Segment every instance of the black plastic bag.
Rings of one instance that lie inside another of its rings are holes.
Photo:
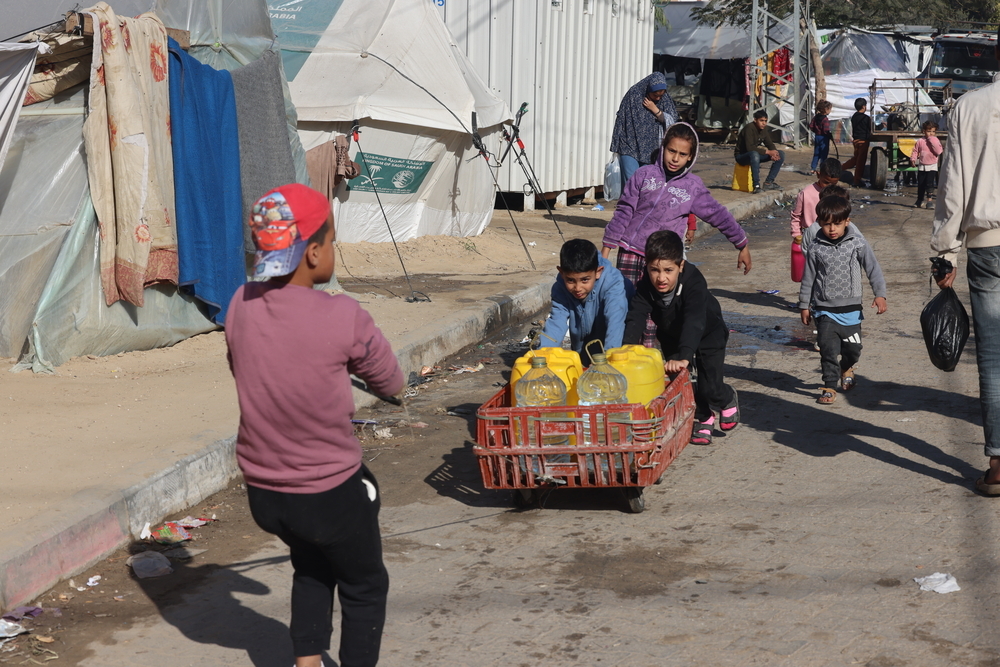
[[[969,335],[969,318],[964,306],[953,289],[949,287],[941,290],[923,309],[920,320],[923,336],[932,364],[939,369],[950,372],[956,368]]]

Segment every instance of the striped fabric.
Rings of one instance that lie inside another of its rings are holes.
[[[616,266],[626,279],[632,282],[634,287],[645,276],[646,272],[645,258],[641,255],[619,248],[617,252],[617,261]],[[646,328],[641,341],[642,345],[650,348],[656,346],[656,326],[651,317],[647,316]]]

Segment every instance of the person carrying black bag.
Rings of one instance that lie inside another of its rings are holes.
[[[957,102],[949,115],[949,137],[941,165],[931,247],[940,256],[956,264],[958,251],[965,245],[968,259],[967,270],[977,351],[977,364],[980,382],[980,398],[985,440],[984,454],[989,457],[989,467],[976,482],[976,489],[986,496],[1000,496],[1000,212],[1000,123],[995,116],[1000,104],[1000,73],[991,84],[965,94]],[[937,284],[943,289],[953,286],[957,271],[953,269],[937,279]],[[995,50],[1000,59],[1000,43]]]

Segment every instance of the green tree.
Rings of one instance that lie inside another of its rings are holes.
[[[837,27],[851,25],[864,28],[876,28],[901,24],[943,27],[956,21],[967,20],[992,20],[992,18],[980,18],[987,14],[997,14],[1000,9],[1000,0],[958,0],[847,0],[812,0],[811,5],[812,18],[821,26]],[[692,14],[703,24],[715,25],[728,24],[745,26],[751,22],[752,0],[711,0],[705,7],[692,9]],[[783,15],[792,12],[793,0],[771,0],[770,9],[772,14]]]

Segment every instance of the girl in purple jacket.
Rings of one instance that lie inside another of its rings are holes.
[[[661,144],[659,159],[652,164],[639,168],[625,186],[614,215],[606,228],[601,255],[607,258],[614,247],[618,249],[616,266],[634,286],[645,274],[644,250],[647,238],[654,232],[670,230],[683,237],[687,226],[688,214],[692,213],[720,230],[739,251],[737,268],[743,268],[746,275],[752,267],[747,234],[725,206],[716,201],[699,177],[691,173],[697,157],[699,143],[694,129],[686,123],[677,123],[669,127]],[[648,320],[643,344],[650,347],[655,341],[655,326]]]

